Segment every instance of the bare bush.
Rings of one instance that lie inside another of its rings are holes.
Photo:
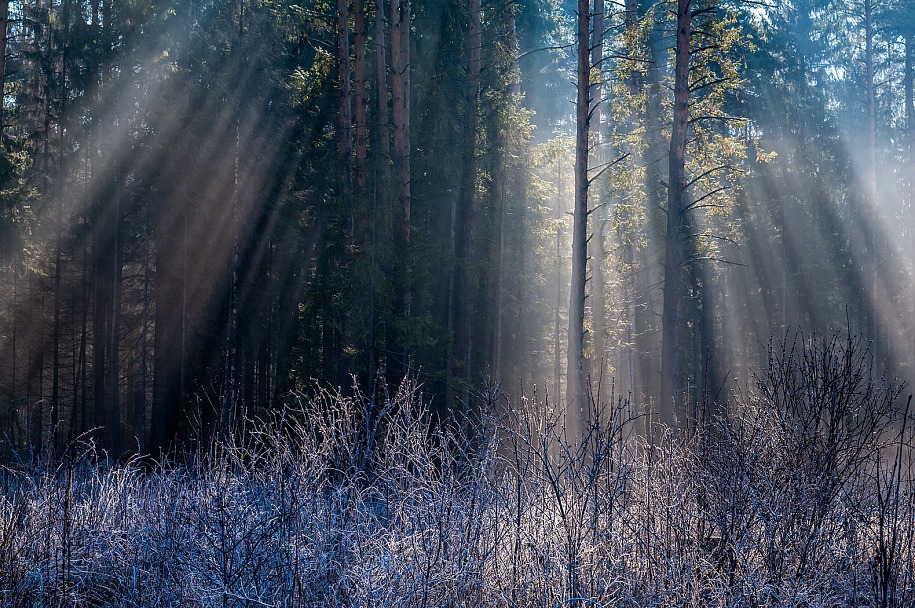
[[[640,427],[627,400],[593,394],[578,425],[533,398],[512,402],[501,421],[484,416],[453,422],[436,421],[410,382],[379,398],[317,389],[265,420],[246,420],[246,430],[183,459],[183,464],[134,461],[112,466],[97,461],[91,445],[71,449],[59,464],[46,460],[4,468],[0,474],[0,605],[5,606],[648,606],[908,606],[915,601],[913,574],[915,510],[911,419],[895,412],[900,388],[871,374],[867,352],[857,341],[799,339],[772,346],[769,366],[748,396],[739,396],[714,420],[690,436],[659,435],[648,442],[634,431]]]

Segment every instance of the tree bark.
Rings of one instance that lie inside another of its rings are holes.
[[[348,202],[352,193],[352,154],[353,150],[352,133],[352,93],[350,61],[348,6],[348,0],[337,0],[337,57],[339,101],[336,130],[338,150],[340,156],[341,182],[341,193]]]
[[[667,224],[664,209],[667,194],[666,190],[662,193],[664,174],[662,162],[669,150],[669,141],[665,141],[661,127],[664,114],[661,101],[666,94],[661,77],[666,61],[664,26],[653,13],[643,13],[651,17],[648,43],[649,65],[643,81],[638,83],[645,88],[646,106],[644,121],[647,143],[642,161],[645,167],[644,184],[646,196],[648,226],[651,233],[644,250],[638,258],[638,270],[635,276],[638,303],[635,308],[634,338],[639,379],[637,397],[641,398],[645,415],[646,436],[654,437],[653,423],[657,421],[657,413],[662,383],[651,379],[660,377],[660,360],[656,336],[663,333],[658,312],[663,310],[663,290],[654,289],[653,285],[663,285],[663,264],[657,264],[654,260],[663,259],[663,227]],[[645,11],[649,2],[639,1],[639,11]]]
[[[874,345],[874,356],[871,361],[876,365],[882,353],[879,337],[878,300],[878,288],[879,256],[877,234],[878,217],[877,212],[876,143],[876,110],[875,89],[873,0],[864,0],[865,16],[865,69],[867,112],[867,139],[866,195],[868,208],[868,217],[872,218],[869,236],[869,260],[867,266],[869,301],[870,338]]]
[[[682,303],[685,296],[685,266],[686,211],[685,156],[689,114],[689,82],[691,18],[691,0],[678,0],[677,17],[673,121],[669,154],[667,229],[665,244],[663,305],[661,398],[659,405],[659,422],[675,428],[684,421],[678,420],[683,404],[680,353]]]
[[[635,226],[630,225],[629,233],[621,235],[623,243],[622,255],[624,268],[627,274],[623,278],[622,282],[625,311],[625,346],[621,355],[620,375],[625,371],[630,398],[638,406],[645,402],[640,390],[641,380],[640,367],[637,362],[636,337],[640,334],[639,327],[640,320],[635,303],[635,294],[640,293],[638,282],[640,276],[635,257],[635,249],[636,235]],[[635,44],[638,22],[638,0],[625,0],[625,14],[624,19],[626,47],[626,54],[634,58],[637,49]],[[634,102],[641,95],[641,83],[636,70],[631,69],[626,84],[631,102],[628,124],[630,128],[634,128],[639,118]],[[629,155],[629,162],[633,172],[637,172],[644,163],[645,158],[638,158],[635,153],[634,146],[630,145],[623,150]]]
[[[9,12],[10,0],[0,0],[0,100],[3,99],[5,93],[6,73],[6,54],[8,45],[9,19]],[[0,103],[0,148],[6,148],[3,137],[4,131],[4,123],[5,117],[3,103]]]
[[[906,124],[908,133],[909,159],[908,197],[910,220],[910,276],[915,278],[915,32],[909,32],[905,38],[905,58],[904,79]],[[915,285],[913,283],[911,299],[911,321],[915,321]],[[913,338],[913,365],[915,365],[915,336]]]
[[[604,229],[608,216],[609,206],[608,179],[602,176],[594,189],[592,198],[596,212],[590,242],[592,249],[592,293],[591,312],[592,346],[591,368],[599,373],[595,375],[599,378],[606,367],[607,352],[606,337],[606,278],[604,272],[605,256]],[[604,148],[602,121],[603,38],[605,17],[604,0],[593,0],[593,22],[591,46],[591,63],[597,75],[597,81],[592,85],[590,122],[594,125],[593,164],[598,172],[602,170],[607,157]]]
[[[182,331],[183,287],[182,250],[181,243],[170,235],[167,225],[158,235],[156,265],[154,280],[156,301],[153,331],[153,392],[148,451],[154,458],[166,454],[175,446],[180,432],[183,398],[182,390],[184,367]]]
[[[561,312],[563,280],[562,282],[562,198],[563,176],[562,171],[563,161],[561,153],[557,155],[557,179],[555,217],[556,232],[555,247],[555,273],[556,295],[554,314],[554,359],[553,363],[554,381],[554,393],[557,406],[562,392],[561,355]]]
[[[398,236],[400,250],[398,263],[400,279],[398,305],[402,319],[406,322],[411,317],[412,297],[412,271],[410,262],[411,234],[412,229],[411,214],[410,153],[410,73],[409,57],[410,49],[410,0],[392,0],[391,51],[391,61],[392,75],[391,79],[393,138],[393,160],[396,196],[400,212]],[[409,330],[405,329],[400,338],[401,343],[402,373],[410,373]]]
[[[569,418],[573,427],[573,436],[577,436],[585,399],[584,317],[587,256],[588,210],[588,167],[590,116],[590,3],[586,0],[578,0],[577,33],[577,88],[576,111],[576,154],[574,180],[575,185],[573,217],[572,264],[567,362],[567,380],[566,403]]]
[[[360,197],[364,196],[366,184],[366,165],[368,141],[365,95],[366,88],[365,67],[366,58],[365,41],[365,11],[364,0],[354,0],[354,90],[353,94],[355,121],[355,160],[356,184]]]
[[[120,365],[119,352],[121,291],[122,283],[122,265],[120,237],[123,217],[121,200],[122,194],[122,176],[114,176],[113,219],[114,224],[112,237],[113,241],[110,274],[111,287],[110,292],[110,323],[108,329],[108,387],[107,411],[108,447],[115,457],[119,454],[120,424],[120,406],[119,393]]]
[[[386,208],[390,197],[391,173],[390,169],[391,157],[389,121],[389,96],[387,88],[387,66],[385,36],[384,0],[376,0],[375,7],[374,37],[375,47],[378,125],[377,133],[379,154],[378,162],[379,166],[380,196]],[[393,235],[393,230],[392,224],[394,213],[385,212],[386,220],[384,224],[386,236]]]
[[[519,145],[504,132],[500,134],[500,159],[493,170],[499,178],[493,180],[497,185],[497,210],[498,226],[493,267],[497,270],[494,286],[495,311],[492,364],[493,379],[499,382],[503,381],[505,368],[504,364],[506,315],[505,311],[506,275],[509,253],[506,249],[508,219],[512,216],[517,218],[516,224],[522,231],[526,229],[523,204],[513,213],[513,203],[523,200],[526,190],[522,173],[527,166],[525,156],[526,148],[524,144]],[[501,11],[502,31],[505,47],[513,59],[519,55],[515,5],[510,3],[503,6]],[[507,81],[504,93],[511,108],[518,110],[521,97],[520,72],[514,67]],[[526,275],[522,258],[518,278],[523,279]],[[527,352],[520,349],[517,340],[513,340],[512,351]],[[517,251],[525,251],[523,236],[517,245]],[[528,302],[523,287],[519,298],[520,302]]]
[[[475,254],[476,188],[477,169],[476,152],[480,95],[481,27],[481,0],[469,0],[467,11],[468,27],[466,38],[466,73],[463,129],[462,168],[460,182],[459,206],[457,215],[455,285],[456,310],[455,345],[458,372],[457,376],[462,383],[461,392],[466,393],[471,372],[473,341],[474,298],[473,269]]]

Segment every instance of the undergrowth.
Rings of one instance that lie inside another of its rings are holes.
[[[438,424],[409,382],[383,399],[319,389],[267,419],[246,421],[247,432],[175,462],[131,461],[111,466],[99,462],[90,445],[73,446],[62,461],[5,467],[0,474],[0,606],[607,606],[914,606],[915,493],[911,425],[907,407],[901,412],[898,386],[871,376],[867,353],[856,340],[799,340],[772,345],[768,367],[753,386],[691,431],[674,434],[659,428],[650,442],[640,434],[644,421],[625,399],[591,396],[580,437],[569,437],[563,412],[550,412],[534,398],[510,402],[498,418],[483,415]]]

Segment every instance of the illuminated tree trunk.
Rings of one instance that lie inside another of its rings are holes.
[[[910,206],[915,213],[915,33],[908,33],[905,39],[905,58],[904,79],[906,115],[906,122],[908,133],[909,157],[909,196]]]
[[[864,0],[865,16],[865,68],[867,112],[867,142],[866,193],[868,208],[868,216],[872,218],[869,237],[869,258],[867,266],[867,288],[869,292],[869,304],[870,336],[874,344],[874,356],[871,360],[876,364],[882,353],[879,337],[879,329],[877,293],[878,289],[879,255],[877,239],[877,189],[876,166],[876,108],[875,91],[873,0]]]
[[[576,154],[574,180],[575,191],[574,196],[572,250],[572,271],[569,316],[566,405],[573,425],[580,424],[580,414],[583,410],[585,395],[584,320],[587,259],[588,205],[588,175],[590,114],[590,5],[588,0],[578,0],[577,31],[577,88],[576,111]],[[573,436],[579,432],[575,428]]]
[[[663,285],[663,265],[655,262],[663,257],[663,232],[666,221],[664,210],[667,193],[664,187],[663,161],[667,156],[670,142],[664,140],[661,128],[664,114],[661,102],[667,91],[661,80],[667,55],[664,26],[652,14],[648,37],[649,66],[643,80],[637,82],[645,88],[646,108],[644,120],[647,143],[642,161],[645,167],[644,178],[649,236],[644,251],[640,252],[638,268],[634,278],[636,291],[633,329],[638,371],[635,381],[638,387],[634,397],[640,398],[645,418],[646,436],[653,437],[653,422],[657,422],[657,413],[662,383],[656,380],[660,375],[660,358],[656,336],[663,333],[658,312],[663,309],[663,290],[656,289],[654,285]],[[651,3],[643,1],[638,4],[642,8]]]
[[[630,226],[630,233],[622,235],[622,248],[623,267],[627,273],[622,282],[625,313],[624,318],[626,341],[621,357],[620,374],[625,372],[631,398],[637,406],[644,404],[644,396],[640,393],[641,376],[637,359],[636,338],[640,333],[639,328],[640,317],[637,313],[635,294],[640,293],[638,282],[640,275],[635,258],[635,226]],[[626,0],[624,5],[625,13],[624,17],[626,48],[627,55],[634,57],[637,50],[635,44],[638,22],[638,0]],[[641,84],[637,71],[631,68],[626,84],[630,100],[637,100],[641,93]],[[624,151],[629,155],[630,166],[634,172],[644,163],[644,159],[639,159],[634,153],[633,146],[627,146]],[[632,129],[639,119],[637,109],[633,101],[630,109],[628,124]]]
[[[910,268],[910,277],[912,277],[912,296],[910,321],[915,322],[915,32],[906,34],[905,43],[905,61],[904,76],[906,124],[908,133],[909,155],[909,169],[908,196],[910,219]],[[915,336],[913,338],[913,365],[915,365]]]
[[[662,356],[661,397],[659,405],[659,421],[674,428],[684,421],[678,419],[683,405],[680,351],[682,311],[686,282],[684,278],[686,225],[686,203],[685,158],[689,113],[689,65],[691,22],[691,0],[678,0],[675,63],[674,104],[669,157],[667,231],[665,241],[664,278],[662,321]]]
[[[605,186],[607,179],[601,176],[593,193],[595,216],[590,242],[592,249],[592,291],[591,314],[592,351],[591,364],[592,368],[600,372],[606,368],[606,280],[604,272],[605,245],[604,240],[604,229],[608,215],[609,195]],[[604,0],[593,0],[593,22],[591,46],[591,63],[597,75],[597,81],[592,85],[590,122],[594,125],[593,163],[598,173],[603,169],[607,156],[604,149],[602,125],[602,113],[603,36],[605,15],[604,8]]]
[[[562,154],[557,154],[557,182],[555,216],[556,234],[555,247],[555,273],[556,295],[554,313],[554,363],[554,392],[557,403],[562,393],[561,354],[561,316],[562,294],[562,203],[562,169],[563,163]]]

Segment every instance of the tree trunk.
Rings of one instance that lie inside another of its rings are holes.
[[[597,371],[595,380],[599,379],[606,368],[607,353],[606,342],[606,280],[604,272],[605,256],[604,230],[609,210],[608,178],[602,176],[593,192],[594,207],[597,211],[589,244],[592,248],[592,298],[591,307],[592,351],[591,364],[592,370]],[[593,22],[591,46],[591,63],[597,75],[597,81],[592,85],[590,122],[594,125],[594,144],[593,165],[598,173],[602,170],[608,156],[603,148],[606,142],[602,141],[602,119],[603,39],[605,15],[604,0],[593,0]]]
[[[365,11],[364,0],[354,0],[354,94],[353,92],[355,119],[355,159],[356,183],[360,198],[364,197],[366,184],[366,165],[368,142],[365,96],[366,87],[365,68],[366,55],[365,44]]]
[[[867,216],[872,218],[869,237],[869,258],[866,268],[868,279],[869,302],[870,338],[873,342],[874,348],[872,362],[876,366],[882,353],[879,336],[878,301],[878,290],[879,256],[877,234],[878,219],[876,161],[876,109],[875,90],[873,0],[864,0],[865,16],[865,69],[867,112],[867,155],[866,180]]]
[[[232,219],[232,248],[228,272],[229,278],[227,311],[225,337],[223,382],[220,409],[218,413],[218,434],[220,441],[226,442],[230,433],[234,431],[238,401],[238,357],[239,351],[238,328],[238,300],[240,241],[240,180],[241,149],[240,134],[240,116],[241,108],[237,105],[235,109],[235,126],[233,170]]]
[[[145,454],[147,447],[147,419],[149,379],[148,373],[149,367],[149,341],[148,337],[150,322],[150,236],[149,209],[147,205],[146,214],[146,235],[144,245],[143,278],[143,299],[141,323],[140,366],[140,399],[139,408],[140,424],[138,437],[140,442],[139,449],[140,454]]]
[[[55,247],[54,290],[54,307],[52,367],[52,388],[50,420],[52,450],[56,450],[58,434],[59,410],[61,401],[60,396],[60,360],[61,338],[61,265],[62,261],[61,242],[61,225],[63,218],[58,216],[58,224]]]
[[[111,293],[111,277],[113,272],[110,262],[111,253],[107,249],[104,235],[109,233],[100,209],[102,202],[98,200],[95,225],[96,235],[93,251],[95,264],[93,269],[94,301],[92,329],[92,366],[94,417],[93,424],[97,429],[101,429],[106,439],[98,442],[104,447],[107,443],[107,426],[110,418],[107,411],[106,366],[108,351]]]
[[[910,320],[915,322],[915,33],[907,33],[905,40],[905,59],[904,78],[906,123],[908,132],[909,158],[908,204],[909,202],[910,224],[909,236],[910,242],[910,277],[912,277],[911,315]],[[912,364],[915,368],[915,337],[913,337]]]
[[[467,384],[471,379],[473,339],[474,300],[473,269],[475,255],[476,187],[477,170],[476,149],[478,130],[477,126],[480,96],[481,26],[481,0],[469,0],[467,11],[468,28],[466,38],[466,78],[464,96],[464,112],[462,146],[462,167],[457,211],[455,289],[456,307],[455,344],[458,372],[457,376],[461,383],[462,400],[466,402]]]
[[[640,393],[641,377],[636,348],[636,337],[640,335],[639,326],[640,319],[637,311],[635,299],[637,293],[641,293],[638,283],[640,276],[635,257],[636,227],[630,223],[629,234],[621,234],[623,266],[626,273],[622,280],[623,296],[625,311],[624,321],[625,327],[625,346],[622,353],[620,375],[625,371],[630,398],[637,405],[644,405],[644,396]],[[625,38],[628,42],[625,48],[627,55],[634,57],[637,50],[635,45],[638,23],[638,0],[626,0],[624,21],[625,31]],[[636,70],[632,68],[626,82],[629,96],[631,100],[639,99],[641,92],[641,83]],[[629,145],[624,150],[629,156],[629,162],[633,172],[637,172],[644,163],[644,158],[638,158],[633,146]],[[630,108],[628,125],[633,129],[639,119],[637,109],[634,104]]]
[[[107,412],[108,448],[116,458],[119,453],[120,425],[119,377],[120,379],[119,357],[120,315],[122,276],[122,262],[120,248],[120,242],[122,218],[122,176],[115,176],[113,208],[113,230],[110,274],[109,278],[111,282],[109,312],[110,310],[110,323],[108,329],[108,397],[106,407]]]
[[[402,319],[406,321],[411,317],[412,296],[412,275],[410,262],[411,230],[410,144],[409,125],[410,100],[409,63],[410,29],[410,0],[392,0],[391,51],[392,76],[391,80],[393,135],[393,159],[396,197],[400,211],[398,237],[401,251],[399,255],[400,279],[398,305]],[[405,329],[404,334],[400,336],[402,353],[403,372],[408,373],[410,368],[409,341],[409,331]]]
[[[497,213],[499,225],[497,232],[494,267],[496,271],[495,288],[495,326],[494,330],[492,366],[494,381],[501,382],[504,376],[503,355],[505,328],[505,312],[506,274],[508,254],[506,250],[506,221],[512,209],[512,202],[523,199],[526,192],[520,172],[527,167],[525,156],[526,145],[519,146],[503,135],[500,139],[500,160],[496,169],[500,178],[496,180],[498,196]],[[505,45],[513,58],[518,56],[518,44],[514,4],[506,4],[502,9],[501,16]],[[507,84],[505,92],[508,102],[513,109],[517,109],[521,96],[520,72],[514,70]],[[518,218],[516,226],[520,227],[522,234],[525,229],[523,204],[514,215]],[[525,274],[523,260],[517,276],[524,285]],[[518,300],[524,302],[529,301],[523,289]],[[516,251],[525,251],[524,241],[520,240]],[[517,152],[520,163],[516,164],[509,160]],[[512,340],[514,349],[518,351],[518,341]],[[519,194],[522,198],[516,199]]]
[[[349,44],[348,0],[337,0],[337,63],[338,73],[339,103],[336,126],[338,151],[340,156],[340,164],[341,192],[348,205],[352,192],[352,95]]]
[[[377,134],[379,155],[378,159],[379,173],[378,179],[380,184],[377,189],[380,193],[385,215],[384,228],[386,238],[394,235],[392,225],[394,214],[387,211],[391,188],[391,176],[390,169],[391,157],[389,123],[389,97],[387,87],[387,66],[385,40],[384,0],[376,0],[375,9],[374,35],[377,88],[376,94],[377,100],[378,122]]]
[[[659,405],[659,422],[675,428],[683,422],[681,418],[683,404],[680,354],[681,326],[681,309],[685,295],[685,268],[686,208],[685,159],[689,113],[689,64],[691,21],[691,0],[678,0],[675,69],[673,121],[669,154],[667,229],[665,241],[664,280],[662,322],[662,356],[661,399]]]
[[[10,0],[0,0],[0,100],[5,96],[6,70],[6,54],[8,45],[7,41],[9,29],[9,12]],[[0,103],[0,148],[5,148],[3,136],[4,132],[4,124],[5,116],[2,103]]]
[[[554,378],[554,398],[558,407],[561,394],[562,396],[561,351],[561,317],[562,289],[563,285],[562,277],[562,173],[563,159],[561,153],[557,155],[557,183],[555,217],[556,232],[555,249],[555,268],[556,296],[554,314],[554,360],[553,364]]]
[[[154,458],[167,454],[176,444],[180,434],[184,392],[185,357],[184,352],[184,313],[186,292],[185,288],[187,267],[184,263],[184,249],[181,232],[172,230],[172,222],[165,222],[158,227],[154,283],[155,287],[155,318],[153,328],[153,390],[148,451]],[[175,218],[180,222],[186,227],[185,218]]]
[[[575,186],[573,215],[572,270],[569,316],[566,405],[574,436],[578,436],[585,397],[584,319],[587,254],[588,212],[588,166],[590,114],[590,5],[588,0],[578,0],[577,33],[577,77]]]
[[[83,244],[81,304],[79,343],[77,358],[77,373],[74,381],[73,412],[70,437],[71,441],[86,431],[90,422],[87,409],[88,405],[87,387],[88,383],[87,370],[88,322],[89,316],[88,312],[89,296],[88,282],[90,275],[86,240]],[[85,229],[88,223],[84,215],[83,228]]]
[[[669,141],[665,141],[661,127],[664,114],[662,100],[667,93],[662,78],[667,55],[665,26],[651,12],[648,44],[649,64],[644,80],[646,103],[646,115],[643,119],[648,142],[643,157],[648,227],[650,232],[645,249],[638,258],[639,267],[635,279],[638,301],[634,311],[637,318],[634,339],[640,379],[640,389],[646,426],[646,436],[654,437],[653,422],[657,422],[657,411],[661,398],[660,365],[657,336],[664,333],[658,323],[663,309],[663,290],[657,290],[652,286],[663,285],[663,265],[655,262],[663,257],[663,231],[666,224],[664,209],[668,192],[664,189],[663,161],[669,152]],[[643,9],[651,3],[644,1],[638,4]]]

